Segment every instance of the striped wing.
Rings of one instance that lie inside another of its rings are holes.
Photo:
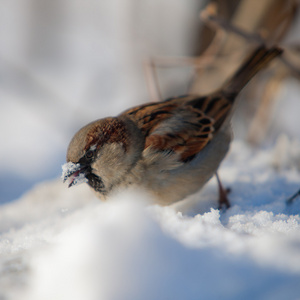
[[[160,151],[167,151],[177,153],[182,161],[186,162],[192,160],[210,141],[223,122],[231,106],[231,102],[217,95],[208,97],[187,96],[172,98],[163,102],[155,103],[151,103],[136,107],[122,113],[129,117],[135,122],[145,135],[145,149],[151,147]]]

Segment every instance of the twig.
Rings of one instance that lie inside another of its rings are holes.
[[[259,34],[255,34],[247,32],[231,24],[227,21],[217,16],[216,9],[216,5],[215,3],[211,3],[207,5],[207,7],[203,10],[202,10],[200,14],[200,18],[208,25],[213,28],[217,30],[217,31],[221,29],[222,30],[236,34],[247,40],[251,42],[254,42],[260,45],[266,44],[264,40]]]
[[[296,199],[299,195],[300,197],[300,188],[296,193],[286,200],[286,204],[289,205],[291,205],[293,203],[294,199]]]
[[[281,59],[280,60],[284,63],[287,68],[289,68],[292,74],[299,79],[300,77],[300,68],[291,62],[287,59],[285,59],[287,58],[283,56],[279,58]]]

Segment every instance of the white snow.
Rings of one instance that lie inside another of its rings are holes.
[[[0,121],[1,134],[0,161],[0,264],[0,300],[82,299],[86,300],[221,299],[239,300],[266,299],[300,300],[300,196],[289,206],[284,202],[300,188],[299,81],[287,81],[279,94],[270,122],[266,142],[259,147],[252,148],[241,137],[240,131],[220,169],[220,176],[225,187],[232,188],[229,196],[232,206],[226,211],[217,210],[217,186],[214,177],[200,192],[177,204],[167,207],[152,205],[150,196],[139,190],[121,191],[106,202],[101,202],[85,183],[68,189],[59,177],[69,141],[80,127],[96,119],[117,114],[124,109],[149,100],[141,68],[143,58],[153,55],[186,55],[199,32],[192,33],[192,28],[198,28],[199,1],[161,0],[146,0],[139,3],[131,0],[99,1],[58,1],[5,0],[0,6],[0,77],[0,96],[1,100]],[[172,68],[171,75],[161,85],[165,96],[176,87],[181,87],[182,79]],[[298,28],[293,30],[289,40],[299,40],[299,22],[295,22]],[[65,164],[65,175],[76,170],[76,165]]]
[[[224,212],[209,207],[216,207],[216,185],[213,179],[202,192],[181,203],[169,207],[151,206],[151,199],[142,191],[125,190],[106,202],[100,202],[85,184],[68,189],[60,180],[41,183],[17,201],[2,206],[0,212],[1,250],[0,285],[0,298],[7,299],[164,299],[252,299],[299,299],[300,261],[300,199],[290,206],[286,206],[285,199],[299,188],[300,172],[284,166],[281,172],[271,164],[275,154],[273,148],[253,151],[243,142],[235,141],[220,173],[224,183],[232,189],[230,196],[232,207]]]
[[[84,174],[82,173],[76,173],[81,170],[79,169],[81,168],[80,164],[75,164],[71,162],[69,162],[62,165],[62,174],[61,179],[62,177],[63,182],[69,181],[69,187],[81,184],[87,182],[87,180]]]
[[[69,162],[62,165],[62,174],[61,179],[64,181],[66,181],[67,178],[75,172],[79,170],[80,168],[80,164],[76,164],[72,162]]]

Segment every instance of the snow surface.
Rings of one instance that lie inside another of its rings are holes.
[[[300,299],[300,199],[290,206],[286,206],[285,199],[299,188],[300,176],[299,169],[286,167],[292,163],[272,148],[261,150],[252,150],[243,142],[235,140],[229,156],[220,172],[224,184],[232,189],[230,196],[232,207],[224,212],[209,207],[216,207],[217,191],[213,179],[202,192],[181,203],[169,207],[151,206],[151,199],[142,191],[128,190],[114,196],[107,202],[100,202],[85,184],[69,189],[59,180],[41,183],[17,201],[2,206],[0,212],[1,250],[0,273],[0,299],[87,299],[233,299]],[[300,146],[285,138],[279,138],[277,148],[285,142],[294,149]]]

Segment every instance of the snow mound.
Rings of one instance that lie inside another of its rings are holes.
[[[233,143],[231,151],[220,172],[224,184],[232,189],[230,196],[232,207],[223,213],[215,209],[217,196],[214,179],[208,184],[203,191],[181,203],[169,207],[151,206],[151,199],[142,191],[125,191],[112,197],[109,202],[100,202],[85,184],[69,189],[59,181],[41,183],[17,201],[2,206],[0,210],[0,252],[0,299],[73,299],[100,300],[154,299],[298,299],[300,292],[300,201],[296,200],[293,205],[287,207],[284,200],[299,188],[300,175],[297,167],[291,167],[285,156],[283,165],[277,158],[278,166],[273,165],[275,150],[269,149],[253,151],[242,142],[238,141]]]

